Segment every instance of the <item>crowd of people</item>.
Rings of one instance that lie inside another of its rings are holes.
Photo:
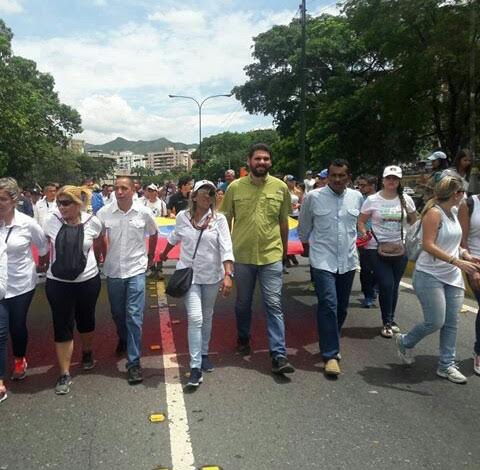
[[[141,363],[143,314],[145,303],[145,271],[154,264],[158,233],[155,216],[171,217],[177,220],[159,260],[165,262],[174,245],[181,244],[177,270],[191,268],[192,276],[184,300],[187,315],[190,362],[189,387],[198,387],[203,380],[203,373],[215,370],[208,352],[217,293],[227,297],[236,286],[235,310],[238,354],[251,354],[252,297],[258,281],[262,295],[273,374],[292,374],[295,370],[287,355],[282,297],[283,277],[286,267],[299,262],[288,250],[289,218],[298,219],[298,234],[303,246],[303,255],[309,259],[311,279],[318,300],[316,312],[319,346],[326,376],[337,377],[341,372],[341,329],[347,317],[351,290],[359,261],[364,308],[373,308],[378,297],[382,323],[380,336],[393,339],[399,356],[408,365],[414,363],[414,349],[425,336],[440,331],[440,351],[436,374],[457,384],[468,381],[454,362],[458,315],[464,299],[463,271],[480,303],[480,200],[477,195],[466,196],[469,170],[460,162],[451,169],[442,168],[434,182],[433,193],[421,213],[422,251],[415,265],[413,283],[425,320],[403,335],[396,311],[400,282],[408,261],[404,245],[407,227],[416,221],[418,214],[413,199],[402,190],[402,168],[394,164],[384,168],[379,189],[374,175],[359,175],[354,188],[349,162],[337,158],[315,176],[310,170],[301,183],[292,174],[280,179],[270,174],[273,156],[267,144],[254,144],[246,158],[250,174],[236,179],[234,170],[225,172],[225,181],[216,185],[208,180],[193,181],[189,176],[180,180],[177,187],[167,184],[161,188],[126,177],[117,178],[114,185],[97,186],[91,179],[79,186],[47,184],[42,198],[33,203],[28,215],[26,197],[12,177],[0,178],[0,403],[7,398],[7,342],[10,335],[14,361],[10,379],[22,381],[27,375],[27,314],[35,291],[38,273],[46,273],[45,291],[51,311],[59,374],[54,391],[59,395],[69,394],[72,382],[70,371],[75,327],[79,333],[84,371],[95,367],[94,347],[95,309],[101,287],[100,266],[104,274],[113,319],[118,337],[116,354],[126,355],[127,379],[131,385],[143,382]],[[480,375],[480,315],[477,314],[474,351],[474,371]],[[431,161],[447,159],[434,152]],[[34,260],[32,246],[39,258]]]

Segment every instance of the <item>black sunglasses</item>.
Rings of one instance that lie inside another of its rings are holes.
[[[69,206],[75,202],[73,200],[69,200],[63,199],[65,200],[57,200],[57,204],[60,206]]]

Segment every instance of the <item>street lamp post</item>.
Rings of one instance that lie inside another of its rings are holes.
[[[232,93],[227,94],[222,94],[212,95],[205,98],[200,102],[196,99],[194,97],[181,95],[176,95],[168,94],[169,98],[180,98],[193,100],[197,104],[198,108],[199,122],[199,152],[198,150],[199,157],[199,161],[203,160],[202,159],[202,114],[201,115],[203,105],[207,100],[218,97],[231,97]]]

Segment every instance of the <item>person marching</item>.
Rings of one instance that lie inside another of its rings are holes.
[[[480,266],[468,251],[460,248],[462,230],[455,209],[464,198],[465,189],[463,180],[455,176],[445,176],[436,184],[434,196],[427,204],[422,212],[422,251],[417,259],[413,279],[413,285],[423,311],[424,321],[416,326],[407,334],[397,334],[396,339],[397,351],[402,360],[408,364],[413,364],[413,349],[423,338],[440,330],[440,353],[436,374],[454,383],[464,383],[468,380],[460,371],[455,363],[458,314],[464,301],[464,283],[461,270],[472,276],[479,276]]]
[[[0,178],[0,238],[7,246],[7,261],[8,282],[6,294],[0,305],[0,378],[4,378],[6,357],[7,329],[10,331],[14,360],[12,380],[23,380],[26,376],[27,365],[26,354],[28,341],[27,314],[35,292],[37,277],[37,271],[46,272],[48,265],[48,242],[40,225],[32,218],[18,211],[16,206],[20,191],[16,180],[10,177]],[[39,261],[37,269],[32,254],[32,244],[38,248]]]
[[[105,236],[102,240],[103,244],[107,243],[107,253],[104,265],[104,273],[107,277],[107,285],[113,320],[116,326],[119,339],[116,352],[120,355],[127,351],[127,381],[132,385],[142,382],[143,378],[140,361],[141,357],[141,346],[143,319],[143,312],[145,304],[145,282],[146,270],[153,265],[158,236],[158,229],[150,210],[140,203],[138,199],[134,201],[135,188],[131,177],[118,177],[115,184],[115,200],[100,210],[97,215],[102,224]],[[145,236],[149,236],[148,253],[146,249]]]
[[[74,186],[63,186],[57,193],[57,209],[44,221],[45,233],[51,243],[51,265],[47,273],[45,291],[52,312],[55,346],[60,371],[60,375],[55,386],[55,394],[64,395],[70,392],[71,379],[70,368],[74,345],[74,323],[79,331],[82,347],[82,370],[91,370],[95,365],[92,348],[95,325],[95,309],[101,286],[100,276],[92,245],[102,233],[102,226],[98,218],[83,211],[82,188]]]
[[[415,205],[411,197],[403,193],[403,189],[401,185],[402,171],[400,167],[392,165],[385,168],[383,174],[383,189],[367,198],[363,204],[358,222],[358,230],[361,237],[367,236],[367,221],[371,218],[371,232],[373,236],[369,241],[366,247],[366,254],[370,265],[373,269],[379,290],[379,301],[383,325],[380,333],[382,337],[391,338],[400,331],[395,319],[395,314],[398,298],[399,285],[408,261],[403,245],[404,239],[404,225],[405,219],[410,225],[416,221],[416,210]],[[400,251],[398,256],[384,257],[379,251],[381,244],[398,245]]]
[[[212,372],[214,368],[208,356],[209,343],[211,335],[213,311],[219,288],[224,297],[229,295],[232,287],[233,269],[233,258],[232,245],[228,223],[224,215],[216,212],[215,207],[216,188],[212,182],[207,180],[196,181],[192,192],[190,208],[180,212],[176,217],[175,229],[169,235],[167,245],[161,256],[161,261],[166,261],[169,251],[177,244],[181,242],[180,258],[177,264],[177,269],[188,267],[193,267],[193,282],[184,299],[188,317],[188,340],[190,356],[190,374],[188,385],[196,388],[203,380],[202,371]]]

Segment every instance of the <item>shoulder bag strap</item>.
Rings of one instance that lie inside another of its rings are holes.
[[[194,253],[192,258],[192,262],[195,259],[199,244],[204,231],[204,229],[201,229],[199,236],[197,240],[197,241]]]
[[[13,226],[11,226],[8,231],[5,239],[5,245],[6,245],[13,229]]]

